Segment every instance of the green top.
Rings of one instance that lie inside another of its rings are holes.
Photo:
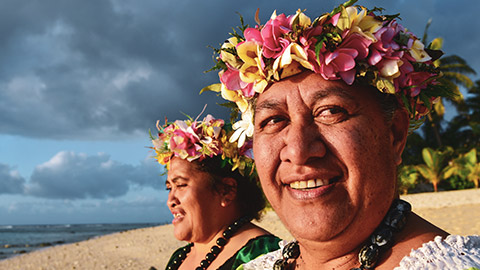
[[[221,266],[217,270],[228,270],[235,269],[242,264],[251,261],[259,256],[275,250],[280,249],[278,244],[281,239],[273,235],[262,235],[251,239]],[[166,270],[170,266],[174,258],[176,258],[180,253],[183,247],[181,247],[174,252],[166,266]]]

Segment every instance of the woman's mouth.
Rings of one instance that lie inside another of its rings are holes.
[[[180,222],[183,219],[184,215],[179,213],[172,213],[173,215],[172,225],[173,224]]]
[[[334,177],[330,179],[321,179],[319,178],[292,182],[287,186],[290,194],[292,197],[298,200],[305,200],[316,199],[324,196],[330,193],[335,189],[336,183],[340,181],[341,177]]]

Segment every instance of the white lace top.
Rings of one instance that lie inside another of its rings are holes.
[[[418,249],[411,251],[410,255],[403,258],[398,266],[393,270],[416,269],[426,269],[430,270],[437,269],[453,269],[457,270],[470,269],[476,269],[480,270],[480,236],[467,236],[451,235],[444,239],[438,235],[434,240],[424,244]],[[261,256],[251,261],[240,266],[237,270],[261,270],[272,269],[276,260],[281,259],[282,249],[288,242],[284,240],[279,242],[279,249]]]
[[[398,266],[393,270],[414,269],[469,269],[473,267],[480,269],[480,236],[469,236],[449,235],[446,239],[442,239],[442,237],[438,236],[432,241],[424,244],[418,249],[411,251],[410,255],[403,258]]]

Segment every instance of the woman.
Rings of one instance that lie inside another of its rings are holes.
[[[242,114],[242,120],[234,124],[237,131],[247,137],[252,135],[248,130],[253,130],[255,164],[265,195],[281,220],[296,240],[275,251],[242,265],[240,269],[464,269],[480,266],[480,236],[452,236],[413,213],[409,204],[399,199],[396,187],[396,167],[401,164],[401,157],[410,127],[418,124],[436,98],[452,94],[437,80],[441,75],[432,63],[441,52],[426,49],[419,39],[399,25],[393,16],[380,16],[373,10],[351,6],[356,1],[350,1],[313,21],[300,10],[291,16],[273,14],[267,24],[245,29],[243,37],[237,36],[228,40],[222,47],[218,60],[224,69],[219,73],[221,84],[210,86],[205,90],[221,91],[224,98],[236,103]]]
[[[166,166],[168,173],[166,187],[169,192],[167,204],[173,215],[174,235],[178,240],[190,242],[187,245],[175,251],[165,269],[234,269],[241,264],[277,248],[280,240],[266,231],[250,222],[253,218],[258,219],[260,213],[266,204],[260,189],[256,183],[251,156],[251,143],[244,144],[243,148],[238,148],[236,143],[230,143],[227,139],[232,133],[230,128],[221,120],[208,115],[201,121],[177,121],[158,127],[158,138],[152,139],[157,161]]]

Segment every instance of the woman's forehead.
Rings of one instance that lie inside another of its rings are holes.
[[[326,81],[317,74],[311,74],[304,77],[301,80],[294,78],[292,80],[288,79],[273,84],[260,95],[255,105],[255,111],[258,111],[272,109],[281,106],[286,102],[289,96],[295,95],[299,95],[306,101],[315,101],[324,99],[330,97],[337,97],[348,102],[354,101],[358,99],[360,92],[366,95],[364,87],[360,87],[356,85],[350,86],[341,82],[331,81]]]

